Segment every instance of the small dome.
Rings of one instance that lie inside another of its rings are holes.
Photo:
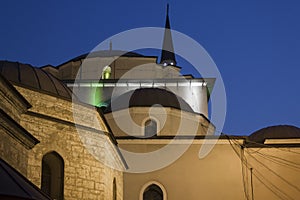
[[[255,142],[262,143],[266,140],[264,139],[283,139],[296,138],[300,138],[300,128],[294,126],[286,125],[279,125],[277,126],[273,126],[264,128],[257,131],[251,134],[249,137],[250,140]]]
[[[112,101],[110,105],[106,108],[104,112],[107,113],[112,111],[111,106],[112,104],[113,106],[113,111],[124,109],[131,107],[150,107],[156,104],[158,104],[164,107],[169,107],[190,112],[194,112],[188,103],[187,103],[180,97],[167,90],[156,88],[141,88],[139,89],[133,90],[121,95]],[[128,102],[128,98],[129,100],[129,105]]]
[[[53,95],[69,99],[72,99],[72,93],[70,89],[66,85],[56,78],[42,69],[34,67],[28,64],[24,64],[16,62],[4,61],[0,61],[0,74],[8,80],[14,84],[26,87],[44,92]]]

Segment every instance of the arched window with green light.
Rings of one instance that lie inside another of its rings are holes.
[[[109,66],[105,66],[102,71],[102,75],[101,79],[110,79],[111,73],[111,67]]]

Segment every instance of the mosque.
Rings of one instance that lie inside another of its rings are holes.
[[[18,200],[23,199],[39,200],[43,199],[70,200],[74,199],[129,200],[174,200],[185,199],[189,200],[210,199],[298,199],[300,192],[300,128],[287,125],[281,125],[263,128],[246,136],[236,136],[220,134],[209,118],[208,103],[214,88],[215,78],[196,78],[190,75],[181,75],[174,51],[168,10],[160,60],[155,56],[148,56],[133,52],[125,52],[112,49],[94,52],[76,57],[58,66],[47,65],[40,68],[17,62],[0,60],[0,138],[0,199]],[[212,150],[204,157],[199,156],[199,150],[206,144],[214,144]]]

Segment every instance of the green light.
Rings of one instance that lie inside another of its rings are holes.
[[[108,103],[106,102],[102,102],[97,105],[95,106],[100,107],[107,107],[108,105]]]
[[[103,89],[104,91],[104,86],[103,82],[99,82],[101,83],[93,82],[95,83],[90,83],[90,87],[88,92],[89,104],[99,107],[106,106],[108,105],[104,102]],[[111,67],[109,66],[105,66],[102,71],[102,75],[101,79],[110,79],[111,73]]]
[[[92,106],[96,106],[102,102],[102,96],[103,92],[102,89],[104,88],[98,87],[91,87],[89,91],[89,104],[94,105]]]

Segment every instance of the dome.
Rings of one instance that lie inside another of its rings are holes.
[[[81,60],[86,58],[103,57],[110,57],[114,56],[127,57],[145,57],[141,54],[133,52],[129,52],[120,50],[99,50],[101,51],[96,51],[84,54],[83,54],[72,59],[69,61],[76,61]]]
[[[0,74],[8,80],[14,84],[26,87],[37,90],[56,96],[69,99],[72,99],[72,93],[70,89],[66,85],[56,78],[42,69],[34,67],[28,64],[24,64],[16,62],[4,61],[0,61]]]
[[[251,134],[249,137],[250,140],[255,142],[262,143],[266,140],[264,139],[283,139],[296,138],[300,138],[300,128],[294,126],[286,125],[279,125],[277,126],[273,126],[264,128],[257,131]]]
[[[167,90],[156,88],[141,88],[139,89],[133,90],[121,95],[112,101],[110,105],[106,108],[104,112],[107,113],[112,111],[111,106],[112,103],[113,107],[113,111],[124,109],[131,107],[150,107],[156,104],[158,104],[164,107],[169,107],[190,112],[194,112],[188,103],[187,103],[180,97]],[[129,104],[125,103],[129,100]]]

